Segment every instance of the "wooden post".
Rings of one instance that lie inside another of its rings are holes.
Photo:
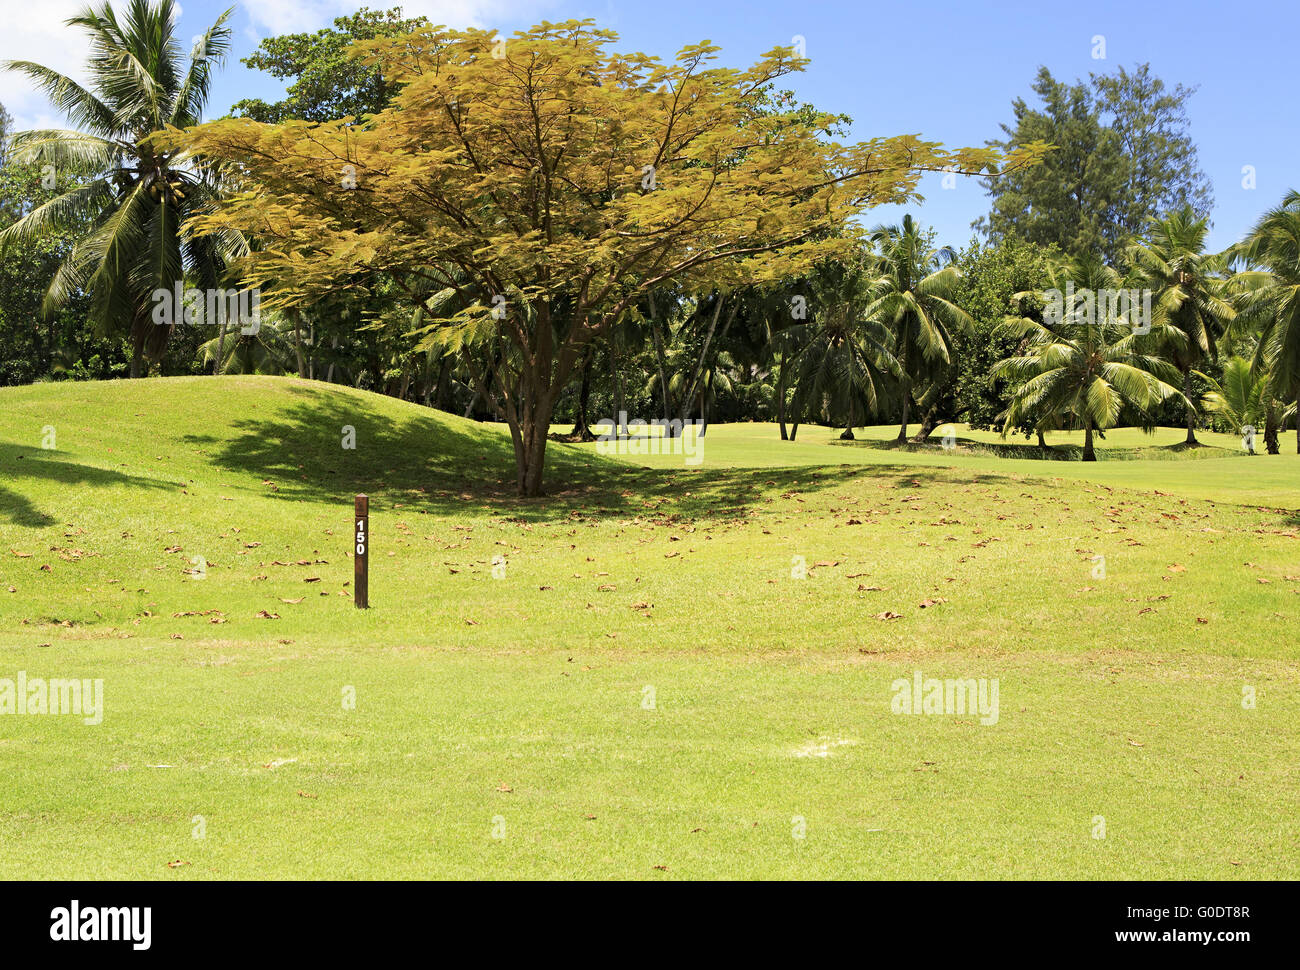
[[[355,496],[354,567],[354,588],[353,595],[355,607],[363,609],[368,608],[368,559],[369,539],[368,516],[368,495],[361,494]]]

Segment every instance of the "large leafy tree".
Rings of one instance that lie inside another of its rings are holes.
[[[376,66],[364,64],[349,55],[350,46],[358,41],[406,34],[429,23],[424,17],[403,18],[400,7],[380,12],[363,7],[357,13],[336,18],[332,27],[309,33],[287,34],[263,39],[254,53],[240,61],[288,83],[285,99],[271,103],[256,98],[240,100],[233,107],[234,112],[257,121],[275,123],[294,119],[320,122],[352,117],[360,121],[366,115],[382,111],[399,88],[397,82],[385,79]]]
[[[1161,401],[1180,394],[1168,380],[1178,378],[1168,361],[1143,351],[1132,322],[1097,312],[1095,293],[1119,288],[1122,278],[1095,258],[1084,257],[1054,268],[1049,278],[1059,304],[1059,315],[1046,314],[1042,321],[1028,316],[1009,316],[1004,326],[1009,334],[1023,342],[1023,351],[994,365],[994,375],[1008,379],[1015,386],[1004,419],[1003,435],[1025,425],[1040,428],[1059,426],[1082,427],[1085,433],[1083,461],[1095,461],[1094,432],[1115,426],[1126,404],[1145,414]],[[1065,281],[1073,281],[1078,290],[1065,291]],[[1053,299],[1046,291],[1038,297],[1046,304]]]
[[[1267,374],[1272,397],[1296,402],[1296,410],[1300,412],[1300,192],[1291,190],[1279,206],[1269,210],[1258,222],[1240,251],[1251,262],[1263,267],[1263,271],[1242,274],[1242,317],[1256,325],[1260,333],[1252,365],[1257,374]],[[1297,414],[1297,451],[1300,452],[1300,418]]]
[[[776,48],[747,71],[714,67],[715,46],[686,46],[672,63],[609,49],[617,36],[584,20],[519,31],[509,39],[481,30],[426,29],[360,44],[365,60],[403,88],[386,109],[361,128],[340,123],[267,125],[231,118],[172,135],[167,144],[241,163],[248,177],[247,190],[194,224],[199,231],[244,230],[264,240],[244,264],[246,279],[255,286],[274,280],[279,305],[310,304],[318,294],[382,273],[416,297],[421,280],[461,289],[450,267],[491,298],[468,306],[429,335],[430,342],[487,347],[484,394],[511,427],[520,494],[541,494],[547,433],[555,404],[594,341],[604,338],[652,291],[676,280],[684,292],[704,293],[791,275],[843,245],[829,233],[867,205],[911,199],[921,172],[950,166],[971,173],[1028,163],[1042,154],[1038,145],[1010,156],[989,148],[948,151],[909,135],[842,147],[823,135],[834,116],[794,117],[769,112],[763,96],[771,83],[804,65],[791,48]]]
[[[175,34],[176,7],[172,0],[130,0],[120,16],[107,1],[68,20],[90,36],[89,88],[46,66],[27,61],[7,61],[4,66],[27,75],[74,125],[75,130],[39,130],[16,134],[11,147],[16,160],[79,175],[70,188],[29,212],[0,234],[0,247],[31,243],[47,231],[78,227],[79,237],[48,285],[43,310],[49,315],[83,291],[90,293],[90,317],[103,333],[128,333],[133,341],[132,376],[139,376],[143,356],[156,357],[164,348],[173,327],[156,325],[152,319],[154,290],[170,290],[189,273],[197,287],[217,287],[225,259],[239,250],[239,236],[227,230],[202,239],[183,239],[180,226],[187,218],[210,211],[221,187],[216,173],[181,149],[160,147],[150,136],[165,127],[198,124],[208,97],[213,69],[224,57],[229,46],[228,10],[200,37],[187,58]]]
[[[1143,63],[1131,71],[1121,65],[1113,74],[1090,74],[1090,85],[1093,101],[1104,124],[1117,135],[1129,177],[1120,204],[1114,216],[1121,231],[1129,237],[1139,237],[1152,217],[1189,206],[1202,216],[1213,210],[1213,191],[1208,177],[1201,171],[1185,108],[1197,88],[1176,84],[1171,87],[1152,73],[1149,64]]]
[[[1036,107],[1018,97],[1013,103],[1014,122],[1002,126],[1006,138],[992,143],[1005,149],[1033,141],[1046,141],[1055,147],[1043,164],[985,184],[990,197],[991,213],[974,224],[996,242],[1012,235],[1038,245],[1053,245],[1072,257],[1098,252],[1109,265],[1123,265],[1128,244],[1157,214],[1189,204],[1204,215],[1213,206],[1209,185],[1199,167],[1184,108],[1194,90],[1179,85],[1169,88],[1144,63],[1131,72],[1123,68],[1111,75],[1092,75],[1089,82],[1068,83],[1057,79],[1042,66],[1032,87],[1040,102]]]
[[[70,350],[65,339],[68,322],[75,324],[76,312],[85,308],[71,305],[66,312],[67,320],[49,316],[42,320],[40,312],[41,295],[68,248],[69,240],[64,234],[46,233],[20,250],[14,247],[0,255],[0,344],[4,351],[0,361],[0,385],[28,383],[43,375],[55,372],[64,364],[62,352]],[[45,178],[41,169],[14,161],[8,148],[12,130],[11,115],[0,105],[0,231],[53,196],[52,180]],[[73,364],[78,356],[74,354],[66,363]]]
[[[1207,253],[1204,248],[1209,225],[1207,217],[1201,216],[1188,204],[1150,222],[1146,241],[1134,244],[1130,250],[1134,278],[1142,287],[1151,291],[1154,324],[1153,335],[1160,341],[1162,352],[1174,363],[1182,376],[1182,402],[1185,408],[1186,443],[1194,446],[1197,412],[1193,403],[1192,384],[1194,370],[1217,357],[1217,343],[1235,316],[1229,270],[1229,253]]]
[[[897,442],[905,442],[914,392],[923,387],[925,398],[933,395],[950,368],[954,335],[972,327],[972,319],[954,300],[961,274],[950,248],[932,246],[931,237],[908,213],[900,225],[877,227],[872,234],[873,243],[879,247],[878,275],[871,285],[872,299],[867,308],[868,316],[888,328],[893,335],[893,351],[901,384],[901,420]],[[923,426],[917,440],[923,440],[933,428]]]
[[[349,48],[358,41],[402,35],[427,24],[425,17],[404,18],[399,7],[384,11],[362,8],[356,13],[336,18],[332,26],[312,33],[293,33],[265,38],[242,64],[265,72],[286,83],[286,98],[270,103],[258,98],[240,100],[232,108],[234,114],[271,124],[294,120],[321,122],[351,117],[363,125],[367,116],[382,111],[401,85],[383,77],[379,69],[349,56]],[[342,292],[291,315],[292,340],[305,352],[298,354],[300,374],[316,373],[322,347],[347,365],[321,367],[319,376],[344,379],[383,393],[406,395],[416,383],[410,380],[416,360],[429,360],[432,351],[413,352],[412,332],[422,329],[422,318],[413,320],[410,306],[399,302],[404,295],[393,286],[380,284],[367,293]],[[444,392],[436,397],[440,404],[450,406],[448,377],[450,362],[437,361],[437,377]],[[354,322],[365,317],[380,318],[394,325],[357,334]],[[433,288],[430,292],[434,304],[441,303]],[[397,324],[404,317],[407,325]]]

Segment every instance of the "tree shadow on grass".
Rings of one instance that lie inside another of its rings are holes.
[[[60,458],[57,451],[35,450],[29,446],[0,442],[0,516],[19,526],[31,528],[45,528],[60,521],[37,507],[24,491],[22,481],[33,479],[73,486],[106,486],[126,484],[136,488],[155,489],[169,487],[170,483],[100,468]]]
[[[1041,448],[1035,443],[989,442],[957,437],[950,450],[937,442],[920,443],[872,440],[843,441],[837,440],[830,442],[832,446],[935,455],[977,456],[1010,459],[1077,462],[1082,460],[1083,446],[1069,443],[1060,443]],[[1097,447],[1098,461],[1197,459],[1237,456],[1239,452],[1215,445],[1201,444],[1193,446],[1181,442],[1171,445],[1153,445],[1141,447]]]
[[[274,494],[315,501],[340,500],[360,492],[406,492],[438,498],[514,494],[515,464],[512,443],[503,426],[481,425],[428,409],[412,409],[396,420],[375,413],[345,396],[312,387],[294,386],[288,392],[300,400],[270,416],[236,420],[233,438],[189,434],[182,439],[203,449],[217,466],[274,484]],[[598,460],[580,450],[551,445],[548,471],[572,475]]]
[[[413,410],[395,420],[378,416],[336,394],[310,387],[294,387],[291,392],[300,399],[272,416],[241,419],[234,426],[237,433],[226,440],[194,434],[183,439],[205,450],[215,465],[265,483],[266,495],[284,499],[348,504],[356,493],[370,494],[374,510],[399,504],[412,510],[444,515],[484,507],[514,521],[539,522],[582,518],[643,516],[676,519],[741,517],[765,503],[773,490],[810,492],[838,486],[857,475],[898,487],[922,487],[950,474],[946,470],[904,465],[843,465],[711,469],[703,467],[649,468],[601,456],[588,449],[552,442],[547,446],[546,496],[527,500],[516,496],[514,449],[504,427],[464,422],[435,411]],[[355,449],[344,448],[345,426],[355,431]]]

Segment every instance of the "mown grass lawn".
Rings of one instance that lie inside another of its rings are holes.
[[[893,428],[873,428],[842,444],[837,430],[803,427],[792,444],[765,425],[710,427],[698,469],[673,456],[606,458],[589,445],[552,445],[549,497],[519,501],[505,432],[374,395],[284,378],[207,378],[0,388],[0,676],[103,678],[105,717],[0,715],[0,876],[164,878],[689,877],[1256,878],[1300,876],[1300,458],[1242,455],[1237,439],[1206,436],[1207,449],[1180,451],[1181,430],[1111,432],[1096,464],[1039,459],[1034,447],[957,427],[958,447],[890,448]],[[923,676],[998,679],[999,718],[891,713],[895,679]],[[351,606],[351,496],[372,495],[371,611]],[[342,449],[343,426],[356,428],[356,450]]]

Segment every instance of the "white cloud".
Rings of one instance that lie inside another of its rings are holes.
[[[0,60],[28,60],[56,69],[83,83],[87,40],[82,30],[66,26],[66,21],[84,8],[87,0],[28,0],[6,4],[0,41]],[[311,31],[330,25],[335,17],[355,12],[362,4],[355,0],[253,0],[238,7],[235,19],[246,18],[243,34],[250,49],[263,37],[281,33]],[[556,0],[398,0],[374,5],[377,10],[400,4],[407,16],[424,15],[434,23],[455,26],[484,26],[516,20],[530,20],[555,4]],[[67,122],[55,115],[51,105],[24,74],[0,70],[0,101],[14,117],[16,130],[43,127],[63,127]]]
[[[3,39],[0,43],[0,60],[29,60],[60,71],[84,82],[83,65],[86,47],[76,31],[66,26],[65,21],[85,7],[85,0],[44,0],[38,3],[6,4]],[[52,126],[63,127],[65,121],[52,115],[49,103],[42,93],[37,92],[26,75],[10,71],[0,71],[0,101],[14,117],[17,130]]]

